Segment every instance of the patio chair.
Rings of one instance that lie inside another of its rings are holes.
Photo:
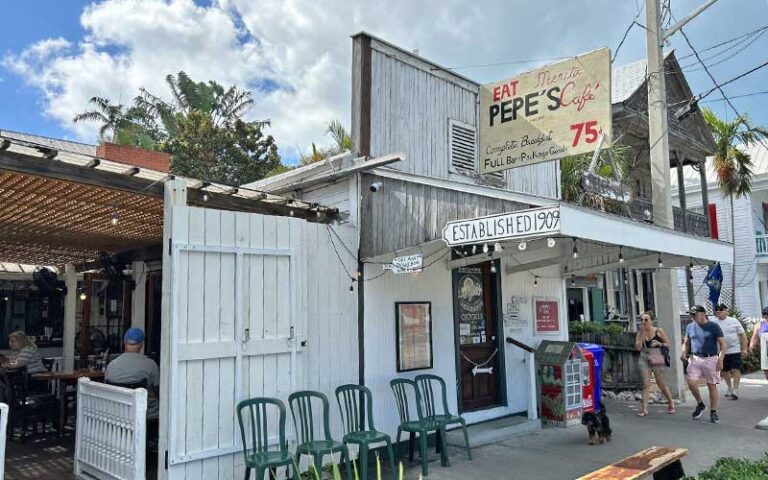
[[[422,412],[420,394],[416,381],[400,378],[389,381],[395,397],[400,420],[397,433],[397,442],[399,447],[402,432],[409,432],[409,460],[413,462],[415,434],[419,433],[419,450],[421,459],[422,475],[426,477],[428,473],[427,440],[429,432],[435,432],[442,445],[446,445],[445,438],[445,423],[432,419],[425,418]],[[446,448],[440,449],[442,466],[449,466],[450,464]],[[416,415],[415,420],[411,414],[411,407],[410,394],[414,400]]]
[[[314,391],[300,391],[291,394],[288,398],[298,443],[296,450],[297,459],[300,463],[301,455],[312,455],[313,463],[318,474],[321,472],[323,456],[341,452],[341,461],[345,462],[347,480],[352,480],[349,450],[345,444],[334,441],[331,437],[329,423],[329,405],[327,397],[322,393]],[[322,431],[318,434],[322,439],[316,437],[313,407],[313,400],[321,402],[322,413]]]
[[[450,412],[447,400],[446,386],[445,382],[441,377],[431,374],[416,375],[415,380],[419,388],[423,403],[425,418],[444,423],[446,426],[456,424],[460,424],[462,428],[467,452],[469,460],[472,460],[472,454],[467,432],[465,420],[460,416],[454,415]],[[441,395],[440,403],[442,403],[442,413],[437,413],[437,407],[436,396]]]
[[[369,389],[361,385],[349,384],[338,387],[335,391],[344,429],[343,444],[357,444],[359,448],[360,480],[366,480],[368,472],[368,455],[370,445],[383,442],[386,444],[387,452],[394,479],[396,475],[396,464],[390,435],[376,430],[373,423],[372,404],[372,395]]]
[[[16,427],[21,423],[21,444],[26,441],[28,421],[31,417],[35,420],[34,425],[36,430],[39,419],[42,423],[42,429],[44,434],[47,416],[54,422],[57,403],[57,398],[49,394],[29,394],[29,377],[26,366],[18,368],[12,369],[3,369],[2,374],[8,392],[9,418],[9,431],[12,435]]]
[[[256,470],[256,480],[266,480],[270,478],[270,473],[276,476],[276,469],[285,465],[287,478],[295,478],[296,472],[289,476],[288,474],[293,464],[293,459],[288,449],[285,433],[286,410],[283,402],[275,398],[258,397],[239,402],[236,409],[242,440],[245,463],[245,480],[249,480],[251,469]],[[278,450],[269,450],[268,408],[272,410],[276,409],[278,414]],[[249,450],[243,412],[247,408],[250,419],[250,448]]]

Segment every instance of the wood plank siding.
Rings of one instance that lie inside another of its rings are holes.
[[[405,152],[407,160],[390,166],[403,172],[430,178],[454,181],[460,183],[498,186],[498,180],[477,174],[479,144],[475,144],[474,172],[460,171],[451,167],[449,122],[454,120],[478,131],[478,96],[480,85],[434,64],[418,56],[375,38],[361,34],[355,37],[353,60],[353,131],[365,137],[354,146],[361,149],[370,146],[368,151],[359,153],[376,157],[394,152]],[[504,172],[503,189],[553,198],[559,198],[559,161],[518,168]],[[371,62],[364,61],[367,53]]]
[[[369,174],[362,174],[362,185],[368,185],[374,182],[382,182],[382,188],[376,194],[364,189],[362,194],[361,217],[367,220],[361,223],[360,258],[370,258],[379,255],[393,252],[441,238],[444,225],[450,221],[513,211],[530,207],[519,203],[502,200],[496,198],[387,178]]]

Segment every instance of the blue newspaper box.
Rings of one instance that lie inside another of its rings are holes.
[[[591,352],[594,358],[594,366],[593,364],[594,372],[594,400],[595,410],[598,411],[601,398],[601,373],[603,362],[604,349],[599,345],[588,343],[578,343],[578,346],[583,350]]]

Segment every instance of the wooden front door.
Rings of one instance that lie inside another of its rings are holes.
[[[481,409],[500,405],[500,368],[497,331],[495,274],[490,271],[490,263],[456,268],[453,273],[454,314],[457,344],[457,362],[459,373],[459,386],[461,411],[467,411]]]

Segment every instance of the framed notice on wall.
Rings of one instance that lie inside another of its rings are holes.
[[[433,368],[431,319],[431,302],[396,302],[396,333],[397,367],[398,372]]]
[[[535,334],[546,334],[555,335],[560,333],[559,308],[559,301],[554,298],[534,297],[533,305],[534,313]]]

